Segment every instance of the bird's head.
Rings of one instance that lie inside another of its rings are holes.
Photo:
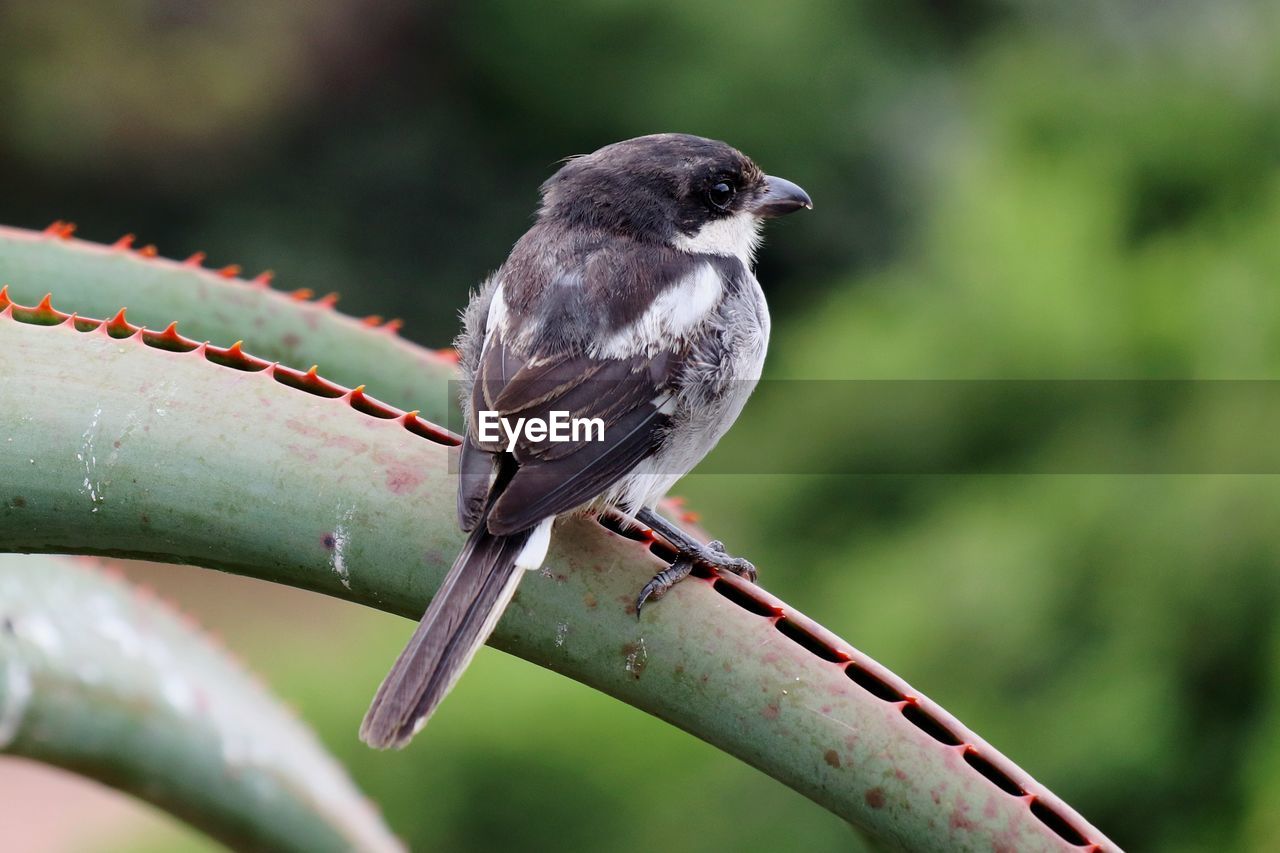
[[[572,158],[542,186],[541,218],[574,227],[590,227],[644,241],[665,243],[683,252],[735,256],[750,264],[763,220],[813,206],[808,194],[795,183],[765,174],[747,156],[723,142],[685,134],[654,134],[611,144],[592,153]]]

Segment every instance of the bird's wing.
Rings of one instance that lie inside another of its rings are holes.
[[[674,352],[606,359],[567,354],[519,360],[499,338],[487,342],[473,389],[473,412],[491,411],[513,423],[519,418],[551,420],[551,412],[568,412],[571,418],[598,419],[604,430],[584,429],[568,441],[532,440],[520,433],[511,453],[519,467],[488,515],[488,528],[497,535],[521,531],[545,518],[570,510],[598,496],[659,448],[669,425],[670,383],[679,359]],[[468,438],[481,452],[507,453],[508,439],[505,433],[498,442],[483,442],[469,426]]]
[[[595,240],[582,241],[562,232],[541,241],[537,252],[523,253],[519,245],[499,275],[484,322],[483,345],[473,365],[467,437],[462,450],[459,516],[465,530],[477,525],[489,494],[495,460],[508,453],[518,469],[487,517],[491,533],[511,533],[581,505],[601,494],[661,447],[671,424],[672,395],[693,342],[723,296],[726,279],[720,265],[660,246]],[[550,420],[552,412],[565,412],[570,419],[598,419],[604,430],[584,429],[566,441],[530,440],[525,433],[508,452],[508,436],[500,431],[501,441],[481,440],[478,415],[489,411],[513,424],[518,418]]]

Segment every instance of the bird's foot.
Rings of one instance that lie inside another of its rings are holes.
[[[754,584],[758,579],[758,573],[753,563],[745,559],[734,557],[728,554],[720,540],[713,540],[705,546],[703,552],[698,556],[698,561],[711,567],[721,569],[744,578]]]
[[[730,556],[725,550],[722,541],[713,540],[705,545],[694,542],[691,548],[679,551],[676,560],[668,567],[657,574],[642,588],[636,603],[637,619],[646,601],[659,599],[678,583],[688,577],[697,563],[713,568],[724,570],[742,577],[753,583],[757,581],[758,573],[751,561]]]

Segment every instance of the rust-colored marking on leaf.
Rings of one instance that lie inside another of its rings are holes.
[[[134,234],[128,233],[119,238],[115,243],[111,244],[110,248],[123,251],[126,251],[130,249],[136,238]]]
[[[425,420],[416,412],[405,412],[366,394],[363,385],[351,390],[320,376],[314,364],[306,373],[245,353],[241,340],[225,348],[195,341],[179,335],[175,321],[159,332],[130,324],[123,307],[109,322],[61,312],[53,308],[49,294],[35,307],[20,306],[13,302],[6,287],[0,287],[0,317],[30,325],[47,326],[65,326],[80,332],[95,332],[121,339],[137,339],[146,346],[175,353],[195,352],[211,363],[241,371],[261,373],[284,385],[324,398],[345,400],[351,408],[363,415],[383,420],[396,420],[408,432],[437,444],[457,447],[462,439],[444,427]]]
[[[196,251],[183,262],[183,265],[200,268],[206,258],[206,253],[202,251]]]
[[[154,244],[147,244],[138,250],[139,255],[145,258],[156,258],[158,255],[158,247]]]
[[[336,305],[340,298],[339,294],[335,292],[331,292],[316,300],[316,304],[321,307],[327,308],[331,308]]]
[[[269,287],[274,278],[274,271],[270,270],[264,270],[254,277],[250,282],[253,286],[263,288]]]
[[[241,266],[234,264],[229,264],[217,270],[217,274],[224,278],[230,279],[238,277],[241,272]]]

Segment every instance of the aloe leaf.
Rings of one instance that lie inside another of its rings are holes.
[[[210,567],[303,587],[413,618],[420,614],[462,541],[456,527],[448,438],[357,393],[301,381],[238,354],[206,347],[180,353],[127,327],[57,322],[57,314],[9,307],[0,316],[0,497],[0,550],[117,555]],[[545,569],[527,576],[491,644],[581,681],[685,729],[783,782],[892,847],[917,850],[1015,850],[1116,849],[1098,830],[960,723],[897,677],[770,594],[735,577],[711,575],[684,582],[637,621],[632,603],[639,586],[663,565],[656,545],[612,533],[591,519],[561,521]]]
[[[454,360],[398,337],[394,323],[377,325],[340,314],[326,298],[312,301],[309,291],[283,292],[269,288],[267,279],[243,279],[236,267],[208,270],[196,262],[177,262],[157,256],[153,247],[108,246],[70,238],[69,226],[57,222],[43,233],[0,226],[0,282],[18,302],[34,305],[49,291],[62,309],[108,318],[127,307],[129,320],[159,331],[176,318],[185,336],[226,346],[243,339],[248,349],[264,359],[302,368],[318,363],[327,375],[347,385],[366,383],[372,393],[405,408],[422,410],[428,417],[444,423],[452,404],[446,382],[453,377]]]
[[[310,730],[173,610],[78,559],[59,556],[0,554],[0,751],[66,768],[150,801],[236,849],[295,851],[352,850],[395,851],[403,848]]]

